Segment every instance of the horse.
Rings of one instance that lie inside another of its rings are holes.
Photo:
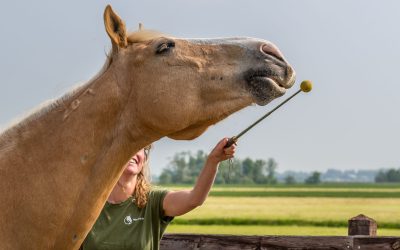
[[[0,134],[0,249],[77,249],[91,228],[123,170],[123,166],[134,153],[153,142],[165,137],[181,140],[190,140],[199,136],[210,126],[243,108],[253,104],[266,105],[272,100],[283,95],[294,83],[295,72],[275,45],[265,40],[249,38],[183,39],[144,30],[127,33],[124,20],[108,5],[104,12],[105,29],[111,41],[112,48],[101,71],[92,79],[29,115]]]

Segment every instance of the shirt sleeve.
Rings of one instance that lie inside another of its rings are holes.
[[[152,209],[154,213],[157,213],[158,217],[159,217],[162,224],[169,224],[174,218],[175,217],[167,216],[166,217],[163,206],[163,202],[165,197],[169,191],[165,189],[155,189],[150,192],[150,197],[149,197],[152,204]]]

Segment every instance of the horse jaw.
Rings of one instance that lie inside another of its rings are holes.
[[[172,133],[167,136],[168,137],[175,140],[192,140],[198,137],[206,131],[209,126],[207,125],[192,125],[180,131]]]

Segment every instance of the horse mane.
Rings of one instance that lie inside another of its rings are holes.
[[[9,143],[13,135],[25,127],[25,125],[52,111],[56,109],[63,108],[68,109],[75,96],[79,96],[84,93],[90,88],[91,84],[103,74],[110,66],[112,62],[112,58],[108,52],[106,59],[106,61],[100,71],[93,77],[87,81],[83,83],[78,83],[67,92],[60,97],[47,100],[38,105],[37,107],[30,111],[15,119],[10,123],[3,127],[0,127],[0,151]]]
[[[93,77],[89,80],[83,83],[78,84],[65,94],[58,98],[50,99],[44,102],[32,110],[21,116],[5,126],[0,128],[0,150],[11,140],[13,135],[25,127],[25,125],[54,110],[59,108],[63,108],[68,109],[75,96],[79,96],[90,88],[91,84],[107,70],[110,66],[112,62],[113,57],[112,50],[106,54],[106,61],[100,71]],[[129,43],[139,43],[148,41],[156,38],[163,37],[171,37],[161,32],[152,30],[145,30],[140,28],[138,31],[132,32],[129,33],[127,38]]]

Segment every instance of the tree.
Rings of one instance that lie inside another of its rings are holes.
[[[275,173],[277,166],[277,164],[274,159],[270,158],[267,162],[260,159],[253,160],[247,157],[244,161],[235,158],[228,161],[224,161],[220,163],[219,172],[216,177],[215,183],[220,184],[274,184],[278,182],[275,177]],[[203,151],[199,151],[195,154],[186,151],[184,152],[176,153],[165,169],[163,169],[159,179],[159,184],[194,184],[208,157]]]
[[[277,180],[275,176],[277,165],[278,165],[276,161],[272,158],[270,158],[267,163],[267,167],[266,172],[267,172],[266,181],[268,184],[276,184],[277,182]]]
[[[382,170],[379,171],[375,177],[375,182],[400,182],[400,169],[397,170],[392,168],[386,171]]]
[[[284,180],[285,182],[285,184],[292,185],[290,184],[295,184],[296,182],[295,178],[291,175],[287,175]]]
[[[173,181],[173,175],[172,171],[171,171],[168,169],[164,169],[159,177],[158,183],[159,182],[161,184],[169,184],[173,182],[172,179]]]
[[[250,158],[246,158],[245,160],[236,159],[232,159],[231,162],[227,161],[221,162],[219,169],[219,174],[217,175],[215,183],[244,184],[266,184],[265,168],[266,170],[266,162],[263,160],[258,160],[260,159],[254,161]]]
[[[387,176],[388,182],[400,182],[400,169],[396,170],[397,169],[389,169],[387,173]]]
[[[264,173],[265,171],[266,166],[266,162],[263,160],[256,160],[254,161],[249,158],[244,159],[241,164],[242,168],[243,181],[246,183],[255,183],[259,184],[267,182],[266,181],[266,177]]]
[[[310,184],[318,184],[322,181],[320,179],[321,173],[317,171],[314,171],[305,181],[305,183]]]
[[[159,178],[159,184],[170,184],[172,183],[177,184],[193,184],[200,172],[208,156],[202,151],[198,151],[196,155],[194,155],[190,152],[184,152],[176,153],[166,168],[163,169],[161,174]]]
[[[380,183],[389,181],[387,180],[387,176],[386,173],[382,170],[380,170],[375,177],[375,182]]]
[[[206,154],[201,150],[200,150],[195,154],[197,155],[192,155],[190,152],[188,155],[188,160],[187,164],[188,169],[188,173],[190,177],[190,183],[194,183],[196,180],[201,171],[201,170],[205,163],[207,159],[207,154]]]

